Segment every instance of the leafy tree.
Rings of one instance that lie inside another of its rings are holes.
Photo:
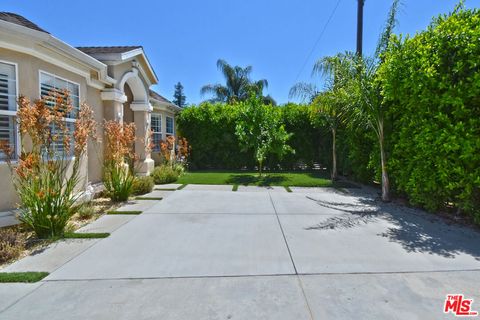
[[[281,158],[286,152],[293,152],[293,150],[287,143],[291,135],[285,129],[285,125],[283,124],[280,110],[269,105],[264,105],[261,99],[257,97],[252,93],[250,97],[245,101],[238,104],[239,112],[239,117],[236,124],[236,134],[242,148],[253,150],[254,158],[258,165],[259,176],[261,176],[264,163],[269,154],[274,154]]]
[[[219,84],[209,84],[201,87],[201,95],[212,94],[215,96],[210,100],[213,102],[218,102],[233,103],[247,100],[251,92],[254,92],[257,97],[263,97],[263,90],[268,87],[268,82],[264,79],[256,81],[253,81],[249,78],[252,71],[252,66],[243,67],[230,65],[225,60],[219,59],[217,62],[217,67],[223,75],[226,81],[225,85]],[[266,96],[264,101],[274,105],[276,104],[274,100],[270,96]]]
[[[175,88],[174,95],[173,103],[182,108],[186,105],[186,97],[184,94],[184,89],[183,85],[179,82],[173,87]]]

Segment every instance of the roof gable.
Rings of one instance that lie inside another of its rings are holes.
[[[36,24],[32,22],[24,17],[14,13],[6,12],[0,12],[0,20],[1,20],[19,25],[31,29],[49,34],[49,32],[41,28]]]

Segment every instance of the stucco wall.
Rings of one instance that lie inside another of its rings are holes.
[[[94,110],[97,121],[103,117],[103,111],[99,90],[87,89],[86,81],[83,77],[56,66],[32,56],[22,53],[6,49],[0,48],[0,60],[17,64],[17,72],[18,94],[23,95],[33,100],[40,98],[39,79],[39,70],[44,71],[57,76],[79,84],[80,90],[80,102],[88,102]],[[11,181],[11,176],[8,167],[5,163],[0,163],[0,211],[8,210],[14,207],[18,201]],[[85,159],[81,166],[80,176],[86,179],[89,175],[87,173],[87,163]],[[95,171],[92,177],[98,178],[99,173]],[[81,185],[85,184],[84,180]],[[91,168],[94,166],[92,162]]]

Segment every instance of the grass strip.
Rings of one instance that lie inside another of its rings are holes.
[[[65,233],[64,236],[65,239],[90,239],[105,238],[111,235],[109,234],[111,233],[82,233],[68,232],[70,233]]]
[[[180,190],[186,187],[188,184],[182,184],[181,186],[176,189],[179,190]]]
[[[106,214],[109,215],[118,215],[116,214],[123,215],[138,215],[142,213],[142,211],[107,211]]]
[[[153,190],[158,191],[175,191],[178,189],[172,188],[156,188]]]
[[[232,191],[237,191],[239,186],[236,184],[234,185],[233,186]]]
[[[160,197],[145,197],[139,196],[141,197],[135,197],[135,200],[161,200],[164,198]]]
[[[0,283],[31,283],[38,282],[50,274],[47,272],[0,272]]]
[[[284,187],[287,192],[291,193],[292,191],[289,186],[284,186]]]

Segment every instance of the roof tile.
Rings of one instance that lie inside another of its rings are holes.
[[[36,24],[25,18],[24,17],[14,13],[6,12],[0,12],[0,20],[2,20],[19,25],[25,27],[38,31],[44,32],[49,34],[49,32],[41,28]]]

